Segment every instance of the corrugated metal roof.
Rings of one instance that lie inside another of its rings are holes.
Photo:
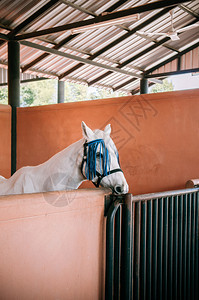
[[[29,42],[49,48],[55,48],[61,52],[74,55],[77,60],[49,53],[44,55],[45,51],[38,50],[21,44],[20,64],[25,73],[30,74],[34,77],[39,76],[86,83],[99,87],[106,87],[131,92],[139,87],[139,80],[134,76],[146,73],[150,75],[150,70],[153,69],[153,74],[161,73],[165,70],[176,71],[178,66],[176,56],[191,45],[196,47],[199,40],[199,26],[179,34],[180,40],[173,40],[158,35],[148,36],[137,33],[138,30],[145,31],[169,32],[171,28],[171,19],[169,9],[161,8],[140,13],[140,19],[118,25],[103,27],[86,31],[72,36],[70,30],[52,33],[28,39]],[[113,12],[132,8],[161,1],[133,0],[125,1],[111,0],[113,1],[75,0],[68,1],[64,0],[57,1],[3,0],[0,3],[0,34],[8,35],[15,28],[15,36],[22,34],[55,27],[71,23],[87,20],[106,12]],[[178,29],[199,21],[199,0],[180,3],[174,7],[173,26]],[[190,50],[192,54],[182,56],[182,70],[187,66],[198,69],[198,50]],[[4,68],[7,63],[7,47],[6,42],[0,41],[0,65]],[[133,76],[120,73],[116,70],[123,70],[136,74]],[[36,16],[37,12],[41,10],[47,6],[47,10]],[[98,63],[98,67],[88,63],[92,60]],[[86,63],[78,62],[78,58],[87,59]],[[31,18],[31,22],[24,26],[24,21]],[[174,62],[166,61],[174,56]],[[168,62],[164,68],[159,64],[164,64],[164,61]],[[116,71],[111,71],[107,67],[114,67]],[[58,44],[66,39],[64,44]],[[6,78],[5,74],[1,77]],[[42,55],[42,59],[38,58]],[[154,69],[157,65],[157,70]]]
[[[5,67],[3,68],[0,67],[0,86],[6,85],[8,80],[8,78],[7,69]],[[38,76],[32,74],[24,73],[20,73],[20,80],[23,82],[29,81],[34,79],[34,80],[38,78]]]

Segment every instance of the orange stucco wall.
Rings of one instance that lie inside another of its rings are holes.
[[[65,192],[56,192],[36,194],[30,194],[7,196],[0,196],[0,251],[1,255],[0,264],[0,299],[18,299],[22,300],[33,299],[46,299],[50,300],[61,299],[85,299],[89,300],[98,299],[103,299],[105,275],[104,273],[105,251],[104,196],[110,192],[108,189],[92,189],[88,190],[84,189]]]
[[[18,168],[27,165],[36,165],[46,160],[57,152],[61,150],[77,140],[81,138],[81,121],[83,120],[92,128],[103,128],[107,123],[111,123],[113,131],[112,136],[119,151],[122,168],[130,186],[130,191],[134,194],[153,192],[174,189],[183,188],[187,180],[191,178],[198,178],[199,174],[199,157],[198,153],[199,145],[199,89],[185,91],[143,95],[83,102],[79,103],[60,104],[41,107],[18,108]]]
[[[11,107],[7,105],[0,105],[0,175],[7,177],[9,177],[11,173]]]

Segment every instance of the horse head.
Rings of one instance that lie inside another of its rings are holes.
[[[110,136],[111,132],[111,126],[110,124],[105,127],[104,131],[98,129],[93,131],[82,121],[82,127],[83,135],[85,139],[84,148],[84,153],[82,162],[81,167],[81,171],[84,177],[93,182],[95,186],[110,187],[114,193],[120,194],[128,192],[128,185],[125,178],[120,166],[119,157],[117,149],[113,141]]]

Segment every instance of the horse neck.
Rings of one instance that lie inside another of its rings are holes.
[[[82,174],[81,171],[81,165],[83,157],[83,145],[85,141],[86,140],[82,139],[80,140],[61,151],[48,160],[45,164],[45,169],[48,174],[52,174],[52,175],[56,173],[65,178],[64,181],[66,180],[66,184],[69,184],[69,188],[72,189],[76,189],[85,179]]]

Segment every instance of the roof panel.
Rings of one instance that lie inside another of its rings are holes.
[[[28,40],[32,42],[50,48],[55,48],[62,52],[74,55],[77,60],[72,59],[47,53],[43,59],[39,61],[39,57],[46,52],[21,45],[21,66],[25,67],[31,63],[31,67],[25,72],[35,75],[50,77],[62,76],[66,72],[65,80],[77,81],[85,83],[90,82],[96,86],[104,86],[110,88],[116,88],[121,86],[122,90],[133,90],[137,88],[139,84],[139,80],[132,76],[113,71],[108,71],[106,68],[110,66],[136,74],[142,73],[139,69],[146,71],[169,58],[175,57],[177,51],[182,51],[191,45],[197,44],[199,35],[199,27],[190,30],[183,33],[179,34],[180,40],[172,41],[168,37],[163,44],[164,37],[155,35],[148,39],[138,35],[133,29],[140,25],[141,31],[151,30],[150,31],[166,32],[170,31],[171,23],[169,11],[153,21],[147,22],[163,9],[157,9],[140,14],[140,20],[128,22],[118,25],[103,27],[96,29],[88,30],[83,33],[72,35],[69,30],[56,33],[47,34],[43,36],[30,39]],[[70,1],[59,0],[41,15],[36,17],[27,25],[19,31],[19,34],[58,26],[89,19],[111,10],[119,11],[149,3],[159,2],[156,0],[144,0],[140,1],[136,0],[131,0],[123,1],[122,5],[116,3],[122,3],[117,0],[106,1],[102,0],[97,1],[91,0],[74,0]],[[45,5],[51,3],[51,1],[39,0],[34,1],[28,0],[1,0],[0,5],[1,16],[0,19],[0,33],[5,34],[26,20]],[[199,21],[199,0],[194,0],[175,7],[173,23],[175,28],[177,29],[193,22]],[[0,61],[6,69],[7,59],[7,45],[0,40]],[[186,66],[195,65],[189,63],[191,55],[183,58],[188,61],[182,64]],[[92,59],[101,65],[101,67],[88,64]],[[61,46],[57,45],[59,43],[68,37],[68,42]],[[80,64],[78,60],[80,57],[88,60]],[[143,27],[144,22],[150,23]],[[174,62],[172,68],[177,67]],[[36,58],[38,61],[32,64]],[[131,30],[133,33],[127,35]],[[198,59],[195,64],[198,66]]]

